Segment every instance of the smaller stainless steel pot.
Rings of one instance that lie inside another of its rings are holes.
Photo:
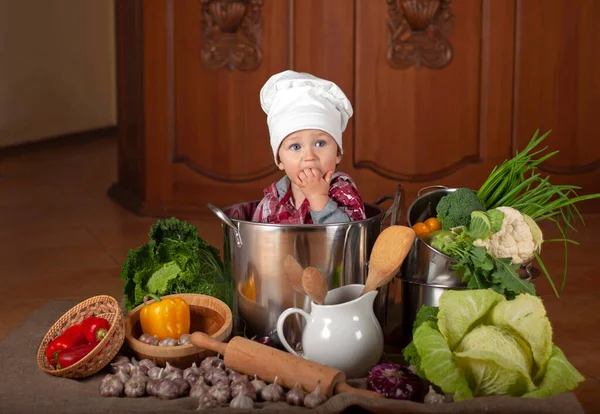
[[[446,287],[463,287],[464,284],[459,277],[450,268],[456,261],[448,256],[440,252],[429,245],[418,237],[416,237],[413,244],[411,251],[405,260],[401,268],[400,277],[405,280],[416,283],[436,285]],[[441,186],[431,186],[420,190],[418,194],[418,198],[411,204],[407,212],[408,225],[412,227],[415,223],[423,221],[430,217],[436,217],[436,208],[441,198],[455,191],[455,188],[449,188]],[[423,190],[428,190],[433,188],[438,188],[435,190],[422,195]]]

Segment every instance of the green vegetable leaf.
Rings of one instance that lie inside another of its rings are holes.
[[[448,255],[452,255],[452,249],[455,245],[456,234],[448,230],[437,230],[430,235],[428,239],[428,244],[438,251]]]
[[[168,240],[185,243],[192,245],[196,244],[200,248],[200,243],[198,239],[198,232],[196,227],[184,221],[181,221],[173,217],[168,219],[159,220],[152,224],[149,233],[149,238],[159,244],[160,244]]]
[[[522,397],[541,398],[556,394],[570,391],[576,388],[579,383],[585,379],[577,370],[573,365],[569,363],[561,350],[553,344],[551,356],[547,364],[546,372],[538,388],[523,395]]]
[[[467,233],[471,238],[476,239],[487,239],[491,234],[492,230],[492,226],[489,218],[485,211],[473,211],[471,214],[471,221],[467,231]]]
[[[461,294],[464,292],[453,290],[448,290],[443,293],[439,300],[438,327],[443,336],[447,341],[450,349],[453,350],[457,347],[464,336],[468,333],[472,326],[485,316],[490,310],[496,304],[506,300],[503,296],[491,290],[476,290],[470,291],[468,295]]]
[[[517,264],[511,264],[511,258],[494,258],[495,264],[495,269],[491,275],[493,282],[501,286],[506,290],[505,294],[510,299],[521,293],[527,293],[531,295],[535,295],[535,288],[533,284],[527,281],[522,279],[516,271],[520,266]]]
[[[493,209],[488,211],[487,212],[487,213],[489,217],[491,225],[491,232],[494,233],[498,232],[501,229],[504,218],[504,213],[501,211],[497,209]]]
[[[433,322],[429,321],[419,327],[415,333],[413,340],[418,353],[421,357],[421,368],[425,374],[427,379],[438,386],[446,393],[453,393],[456,401],[472,398],[473,396],[466,379],[464,372],[457,365],[451,350],[450,350],[446,341],[442,335],[435,327]]]
[[[536,366],[535,378],[541,378],[544,374],[546,365],[552,353],[552,330],[550,322],[546,316],[546,311],[541,300],[535,296],[520,294],[513,300],[500,303],[494,307],[490,314],[489,321],[495,326],[507,328],[512,330],[520,335],[528,344],[531,349]]]
[[[413,326],[413,335],[417,328],[426,322],[431,321],[437,326],[438,319],[437,317],[439,312],[439,308],[426,305],[422,305],[417,314]]]
[[[146,290],[151,293],[161,295],[165,294],[167,286],[172,279],[176,279],[181,271],[181,269],[176,262],[172,261],[162,265],[158,270],[154,272],[148,281],[146,285]]]
[[[437,330],[437,315],[440,308],[422,305],[416,316],[412,331],[413,336],[419,326],[427,322],[432,322],[432,326]],[[421,360],[413,341],[412,341],[403,349],[402,353],[405,360],[409,365],[413,365],[417,374],[422,378],[426,377],[420,366],[421,364]]]
[[[471,261],[476,268],[489,272],[493,270],[495,264],[492,256],[488,253],[486,249],[482,247],[474,247],[471,251]]]
[[[407,346],[403,349],[402,354],[407,364],[414,366],[416,374],[421,378],[425,378],[425,374],[421,368],[421,360],[413,340]]]

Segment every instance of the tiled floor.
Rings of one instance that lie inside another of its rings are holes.
[[[116,176],[116,143],[111,140],[101,140],[61,148],[0,159],[0,272],[4,294],[0,303],[0,340],[25,319],[32,310],[53,299],[81,300],[98,294],[121,295],[120,268],[128,250],[146,242],[149,227],[156,219],[138,217],[107,198],[106,191]],[[576,392],[588,412],[600,412],[600,404],[596,395],[600,390],[600,284],[597,254],[600,248],[600,214],[585,216],[586,226],[578,225],[580,232],[569,235],[582,245],[569,247],[569,271],[566,287],[560,299],[555,297],[549,285],[543,278],[537,282],[538,290],[543,296],[554,330],[554,339],[570,360],[588,379]],[[545,263],[557,282],[562,274],[562,244],[549,243],[544,246],[543,256]],[[216,219],[190,221],[198,227],[200,235],[210,243],[221,248],[223,235]],[[546,239],[554,237],[552,228],[543,227]]]

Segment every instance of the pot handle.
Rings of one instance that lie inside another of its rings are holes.
[[[242,247],[243,244],[241,236],[239,231],[239,227],[234,224],[231,220],[224,212],[214,205],[210,203],[207,203],[207,207],[226,225],[233,229],[235,235],[237,247]]]
[[[538,278],[540,274],[540,270],[530,264],[522,268],[524,275],[520,277],[522,278],[522,279],[527,281],[532,282]]]
[[[448,189],[448,187],[441,185],[434,185],[430,186],[424,187],[419,190],[417,194],[417,197],[419,197],[422,195],[422,191],[424,190],[433,189]]]
[[[310,316],[307,312],[302,309],[296,308],[289,308],[282,312],[277,321],[277,334],[279,339],[281,343],[285,348],[288,352],[296,356],[298,356],[297,352],[291,347],[284,336],[283,327],[285,319],[291,314],[298,313],[303,316],[308,323],[310,320]]]
[[[398,224],[398,215],[401,215],[402,213],[400,204],[402,199],[402,188],[400,184],[397,185],[396,193],[394,197],[387,195],[380,198],[373,203],[378,206],[385,201],[389,200],[393,200],[392,204],[387,211],[386,211],[382,220],[381,228],[383,228],[383,224],[387,218],[391,216],[390,225],[394,225]]]

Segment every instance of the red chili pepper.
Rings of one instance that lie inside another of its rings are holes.
[[[76,363],[85,357],[89,352],[93,350],[98,343],[96,342],[94,343],[84,344],[67,349],[58,351],[56,355],[57,364],[56,367],[58,369],[63,369],[68,367]]]
[[[87,341],[83,333],[81,324],[75,324],[67,329],[59,336],[49,343],[46,349],[45,354],[48,361],[52,366],[55,366],[56,360],[55,360],[57,352],[62,350],[87,343]]]
[[[87,341],[91,343],[97,341],[101,341],[107,333],[110,328],[110,323],[105,319],[98,317],[93,316],[89,317],[82,321],[82,329],[84,334]]]

